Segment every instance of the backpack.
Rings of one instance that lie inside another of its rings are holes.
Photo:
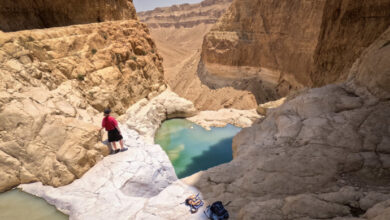
[[[212,204],[212,205],[207,207],[204,213],[209,219],[214,220],[224,220],[229,218],[229,216],[228,212],[224,207],[221,201],[217,201]]]
[[[194,195],[189,196],[185,201],[185,204],[188,206],[190,206],[190,209],[191,213],[196,213],[198,209],[202,206],[203,206],[204,203],[203,202],[199,197],[199,192],[196,196]]]

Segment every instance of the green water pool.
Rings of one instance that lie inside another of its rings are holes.
[[[3,220],[66,220],[70,218],[59,211],[53,206],[49,205],[46,201],[42,199],[23,192],[19,190],[15,189],[0,194],[0,219]]]
[[[155,143],[159,144],[166,152],[174,167],[176,173],[179,178],[183,178],[200,171],[228,162],[232,160],[232,138],[242,129],[229,124],[222,128],[216,127],[212,127],[210,131],[206,130],[202,127],[184,119],[173,119],[164,121],[163,123],[157,132],[155,138]]]

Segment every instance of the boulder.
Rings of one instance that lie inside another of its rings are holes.
[[[127,127],[136,131],[145,138],[146,142],[150,143],[154,143],[154,137],[155,133],[160,126],[163,121],[167,119],[174,118],[182,118],[189,117],[195,115],[197,111],[192,103],[192,102],[180,97],[168,89],[164,91],[164,92],[148,101],[146,98],[138,102],[129,108],[123,116],[119,120],[126,124]]]

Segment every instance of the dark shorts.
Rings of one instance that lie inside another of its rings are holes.
[[[108,133],[108,141],[111,142],[115,142],[123,139],[122,135],[119,132],[116,128],[112,130],[109,130]]]

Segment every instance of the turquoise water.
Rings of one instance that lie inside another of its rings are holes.
[[[55,207],[50,205],[42,199],[23,192],[19,190],[15,189],[4,193],[0,193],[0,219],[3,220],[66,220],[70,218],[68,216],[58,211]]]
[[[230,124],[222,128],[214,127],[209,131],[185,119],[172,119],[164,122],[157,132],[155,139],[155,143],[159,144],[166,152],[174,167],[176,173],[179,178],[182,178],[217,165],[228,162],[232,160],[232,139],[241,129]]]

